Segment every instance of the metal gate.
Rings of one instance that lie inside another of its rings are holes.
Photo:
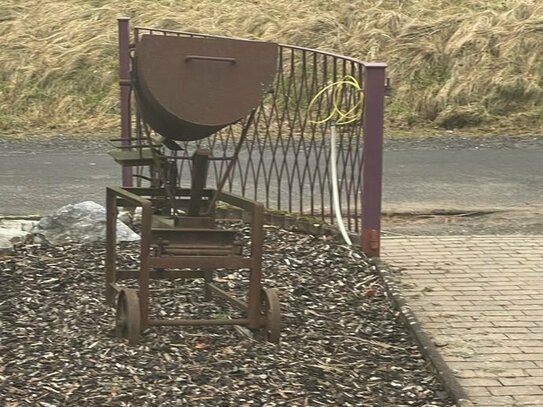
[[[361,84],[363,92],[363,119],[337,128],[336,157],[337,181],[342,217],[348,230],[360,234],[363,251],[370,256],[379,255],[382,164],[383,111],[384,97],[387,87],[384,64],[369,63],[323,51],[288,45],[280,45],[276,80],[257,110],[239,155],[235,170],[231,172],[227,187],[230,191],[264,203],[266,207],[314,217],[331,224],[335,223],[332,201],[331,150],[329,122],[319,123],[316,119],[327,115],[334,107],[334,99],[326,92],[308,109],[312,100],[324,87],[345,77],[351,77]],[[121,138],[128,138],[141,135],[141,122],[137,110],[131,104],[129,19],[121,18],[119,24],[121,105]],[[195,142],[183,142],[183,151],[175,152],[179,157],[179,183],[183,186],[190,182],[190,160],[180,159],[189,156],[200,146],[208,148],[216,158],[228,156],[235,148],[243,122],[227,127],[212,137]],[[218,38],[209,35],[141,27],[135,27],[132,41],[137,43],[144,34]],[[342,89],[341,101],[347,105],[360,98],[360,92],[351,86]],[[211,182],[218,180],[226,168],[226,161],[214,160],[210,168]],[[123,184],[128,185],[132,182],[130,169],[124,169]]]

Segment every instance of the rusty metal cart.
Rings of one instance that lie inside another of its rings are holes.
[[[106,276],[106,301],[116,308],[116,333],[135,344],[145,327],[161,325],[240,325],[256,331],[261,330],[265,339],[275,343],[279,342],[281,319],[277,290],[261,288],[264,206],[260,203],[228,193],[222,190],[251,124],[255,109],[273,82],[277,63],[277,45],[272,43],[216,38],[197,38],[144,35],[132,49],[130,85],[135,95],[137,113],[141,120],[141,134],[133,139],[119,139],[111,156],[124,167],[149,167],[149,187],[107,187]],[[150,317],[150,281],[154,279],[188,279],[203,278],[205,300],[220,297],[244,312],[244,317],[235,319],[155,319]],[[139,259],[139,269],[134,271],[117,269],[116,258],[116,221],[119,207],[142,207],[141,241]],[[237,149],[231,157],[212,157],[211,152],[200,147],[196,142],[211,135],[224,127],[243,119],[244,123]],[[238,231],[224,229],[215,221],[216,202],[224,202],[248,213],[250,232],[250,252],[247,256],[237,238]],[[213,276],[216,269],[241,269],[249,272],[249,284],[246,301],[232,295],[216,285]],[[182,149],[178,142],[195,142],[191,159],[192,175],[190,188],[181,188],[177,181],[177,156],[164,153]],[[206,187],[209,160],[228,159],[228,167],[215,189]],[[125,279],[137,279],[138,289],[128,288],[120,284]]]

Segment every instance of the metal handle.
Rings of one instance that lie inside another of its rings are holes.
[[[227,62],[231,64],[235,64],[237,62],[235,58],[225,57],[204,56],[198,55],[188,55],[185,57],[185,61],[196,60],[219,61],[217,62]]]

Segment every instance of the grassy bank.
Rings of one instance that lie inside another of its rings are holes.
[[[388,128],[394,130],[427,128],[472,130],[481,129],[491,132],[540,132],[543,125],[543,3],[537,0],[355,0],[347,2],[339,0],[258,0],[250,1],[228,0],[0,0],[0,132],[31,131],[102,130],[117,123],[117,100],[116,17],[122,15],[132,17],[135,24],[262,39],[329,50],[366,60],[387,62],[395,91],[387,106]]]

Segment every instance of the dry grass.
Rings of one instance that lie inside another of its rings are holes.
[[[477,125],[499,132],[502,125],[534,132],[543,124],[543,3],[539,0],[363,0],[307,0],[298,2],[290,0],[201,0],[195,1],[154,0],[0,0],[0,130],[102,129],[116,124],[118,88],[116,84],[116,16],[129,15],[136,24],[269,40],[330,50],[367,60],[388,62],[395,89],[387,111],[390,127],[398,129],[424,125],[454,128]]]

